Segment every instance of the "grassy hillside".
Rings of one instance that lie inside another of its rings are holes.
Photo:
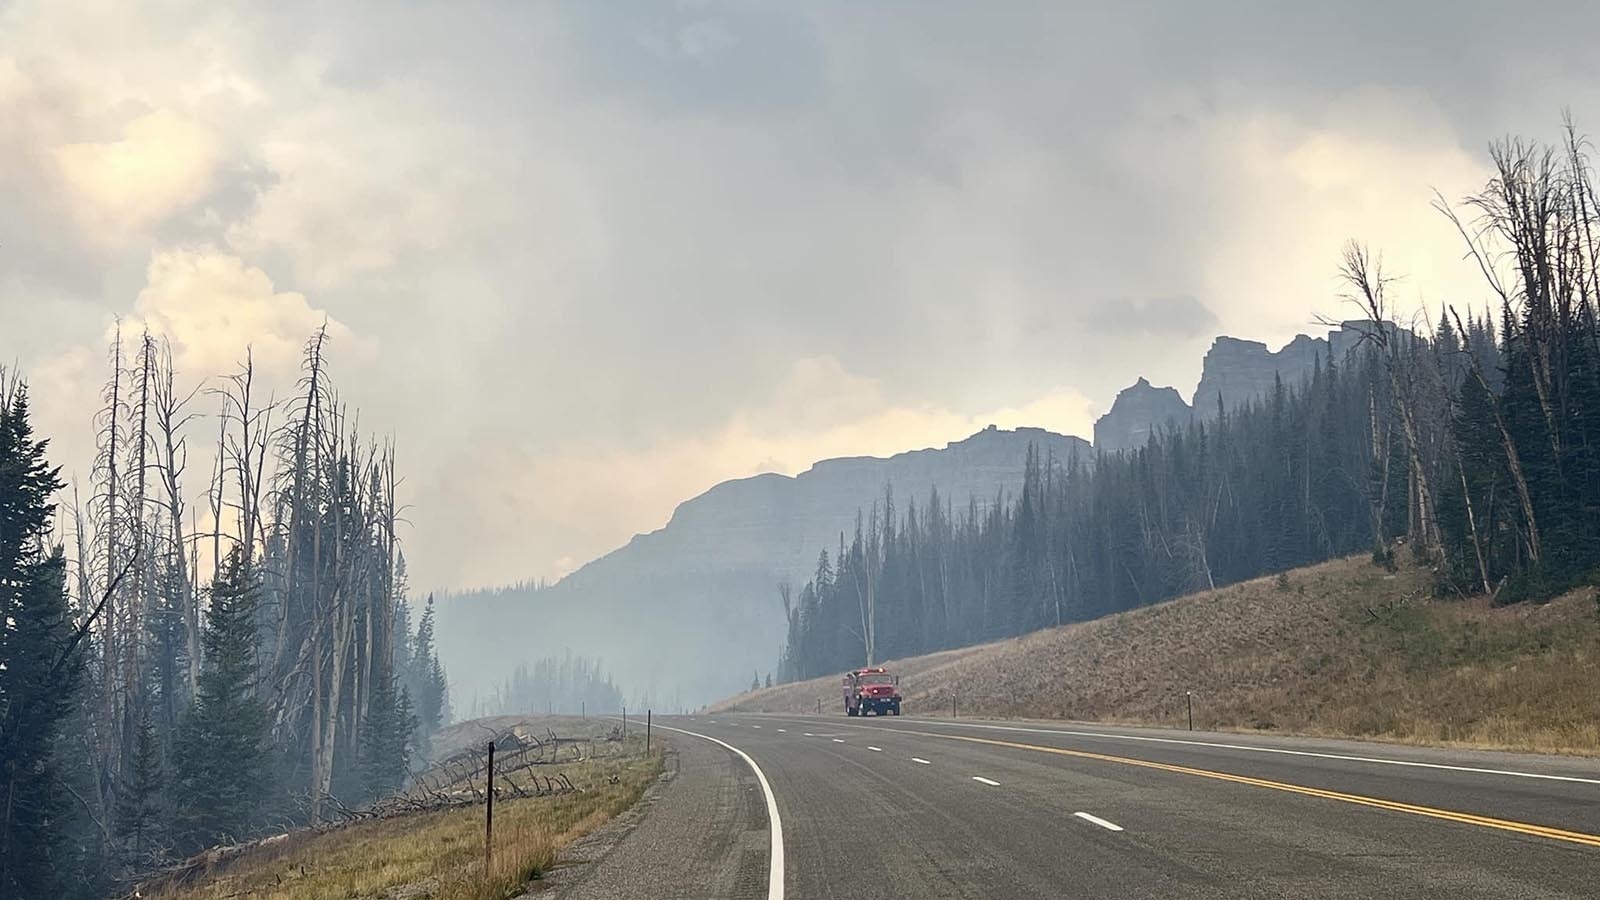
[[[562,848],[633,805],[662,768],[661,752],[645,754],[641,735],[621,743],[602,740],[610,724],[594,720],[502,717],[461,723],[440,736],[457,747],[481,740],[483,734],[524,721],[538,733],[551,726],[563,737],[595,737],[593,744],[564,745],[556,762],[498,778],[501,786],[508,777],[530,794],[538,792],[538,778],[563,775],[576,790],[551,795],[516,798],[504,793],[495,801],[495,871],[483,878],[484,806],[476,804],[362,821],[325,831],[303,830],[267,840],[220,864],[208,865],[144,885],[139,895],[157,900],[221,900],[246,896],[260,900],[341,900],[360,897],[401,897],[440,900],[496,900],[521,893],[524,886],[550,869]],[[465,785],[444,783],[447,792]]]
[[[1454,602],[1430,598],[1428,572],[1412,565],[1392,574],[1354,556],[1141,609],[995,643],[887,663],[901,675],[907,712],[949,716],[953,698],[961,714],[1180,725],[1185,717],[1185,691],[1193,691],[1196,728],[1251,729],[1556,752],[1600,753],[1600,620],[1592,587],[1541,604],[1493,608],[1485,598]],[[711,707],[715,710],[815,711],[820,698],[825,711],[842,712],[836,676],[742,694]]]

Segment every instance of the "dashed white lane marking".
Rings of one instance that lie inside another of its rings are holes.
[[[911,761],[918,764],[931,765],[930,761],[925,759],[916,757],[912,757]]]
[[[752,758],[742,750],[716,738],[669,726],[659,726],[669,730],[711,741],[735,753],[749,765],[757,778],[764,794],[770,829],[770,850],[769,879],[767,895],[768,900],[784,900],[784,846],[781,821],[775,797],[765,774]]]
[[[953,727],[1039,734],[1050,734],[1122,741],[1180,745],[1352,762],[1462,772],[1466,773],[1600,785],[1600,778],[1561,775],[1386,758],[1218,742],[1089,731],[923,720],[922,724],[939,727]]]
[[[1116,832],[1125,831],[1122,827],[1116,824],[1088,813],[1079,811],[1074,813],[1074,816],[1083,819],[1108,830]]]
[[[869,745],[867,749],[873,752],[882,752],[881,748],[874,746]]]
[[[756,729],[759,729],[763,727],[760,725],[753,725],[752,727]]]
[[[808,733],[803,733],[803,736],[816,736],[812,733],[806,732]]]
[[[787,729],[780,728],[776,730],[781,733],[785,733]]]
[[[844,743],[845,741],[841,739],[835,738],[834,737],[833,742],[838,743]]]
[[[972,780],[991,786],[999,786],[999,782],[980,776],[972,776]]]

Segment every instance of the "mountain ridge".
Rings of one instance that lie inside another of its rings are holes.
[[[969,497],[979,497],[981,504],[993,499],[994,489],[1021,483],[1023,456],[1031,443],[1042,453],[1063,460],[1075,452],[1087,459],[1094,449],[1088,440],[1035,427],[1004,429],[991,425],[963,439],[947,442],[944,446],[913,449],[882,457],[863,455],[825,458],[794,475],[770,472],[726,480],[678,504],[663,527],[633,535],[628,542],[571,572],[554,585],[585,579],[584,571],[634,547],[654,549],[675,539],[674,530],[707,525],[707,511],[716,516],[718,504],[765,494],[767,503],[778,510],[792,509],[804,490],[830,479],[850,479],[847,491],[832,491],[833,525],[825,535],[819,530],[797,537],[810,548],[791,560],[789,574],[796,579],[809,572],[819,552],[829,547],[836,530],[854,526],[847,520],[882,496],[886,484],[899,502],[922,503],[933,487],[945,498],[958,498],[964,505]],[[869,481],[876,485],[864,493],[857,491]],[[1005,462],[996,464],[995,452],[1002,454]]]
[[[629,705],[709,700],[748,683],[752,672],[769,671],[780,650],[785,625],[778,600],[781,582],[798,587],[814,569],[820,551],[833,552],[841,534],[853,531],[858,512],[883,501],[887,490],[898,506],[923,505],[936,489],[942,501],[963,510],[972,503],[984,509],[999,496],[1013,496],[1021,486],[1029,447],[1061,460],[1093,453],[1087,440],[1031,427],[1006,430],[992,426],[944,446],[909,450],[886,457],[858,456],[823,459],[797,475],[765,473],[724,481],[678,504],[665,526],[639,535],[550,585],[442,596],[436,630],[440,652],[452,676],[458,710],[487,712],[474,706],[519,663],[580,646],[586,655],[602,657],[614,678],[634,693]]]

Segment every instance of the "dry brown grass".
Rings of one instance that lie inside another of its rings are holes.
[[[409,898],[433,900],[499,900],[516,895],[553,865],[561,848],[630,807],[662,769],[660,751],[647,756],[639,738],[621,744],[597,743],[597,756],[549,767],[565,774],[581,791],[562,795],[495,801],[495,866],[486,880],[483,866],[484,808],[478,805],[359,823],[324,833],[301,832],[251,851],[195,883],[145,894],[153,900],[221,900],[238,897],[253,900],[351,900],[355,898]]]
[[[907,711],[948,715],[954,697],[962,714],[1176,725],[1185,721],[1185,691],[1193,691],[1196,728],[1262,730],[1552,752],[1600,753],[1595,697],[1600,696],[1600,622],[1592,589],[1579,590],[1546,604],[1492,608],[1485,599],[1454,601],[1429,599],[1429,573],[1411,565],[1390,574],[1361,558],[1347,558],[1100,619],[986,645],[891,662],[902,677]],[[839,679],[831,677],[739,695],[711,709],[813,712],[820,697],[826,712],[838,708]]]

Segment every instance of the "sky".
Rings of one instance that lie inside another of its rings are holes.
[[[1335,275],[1341,244],[1356,237],[1380,250],[1407,309],[1483,303],[1487,294],[1448,223],[1430,207],[1435,191],[1454,201],[1485,183],[1488,142],[1509,133],[1552,138],[1569,108],[1581,127],[1600,116],[1590,42],[1600,11],[1581,1],[1530,8],[1509,3],[1049,2],[389,2],[0,1],[0,357],[28,376],[39,426],[69,474],[86,475],[94,441],[89,424],[114,323],[167,337],[190,384],[231,371],[250,347],[265,384],[289,391],[305,337],[326,320],[334,377],[366,425],[398,441],[413,584],[458,588],[557,576],[667,521],[675,504],[729,477],[802,471],[819,458],[940,446],[988,425],[1031,425],[1087,436],[1118,390],[1142,376],[1192,394],[1206,347],[1221,332],[1280,345],[1321,317],[1346,314]]]

